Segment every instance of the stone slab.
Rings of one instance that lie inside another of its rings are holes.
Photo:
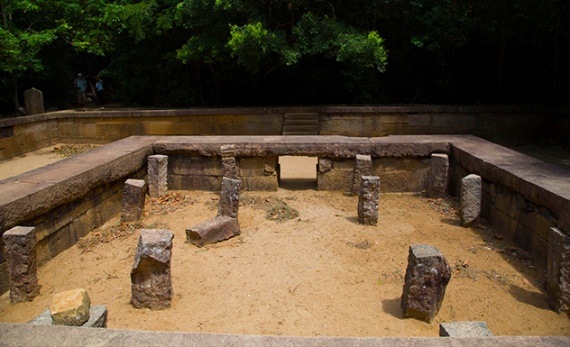
[[[105,305],[94,305],[90,307],[89,314],[89,320],[82,325],[82,327],[103,328],[107,328],[107,319],[108,313],[107,309]],[[37,325],[54,325],[53,320],[51,316],[51,311],[48,309],[40,315],[32,320],[28,322],[28,324]]]
[[[463,226],[469,226],[478,218],[481,212],[482,186],[482,180],[479,175],[471,174],[461,179],[460,206],[459,213],[460,221]]]
[[[481,321],[460,321],[456,322],[450,322],[440,323],[439,328],[439,337],[482,337],[493,336],[486,323]]]
[[[239,224],[237,218],[233,218],[228,216],[218,216],[214,218],[190,228],[186,229],[187,242],[195,245],[199,247],[202,247],[207,244],[222,241],[238,235],[241,233]]]

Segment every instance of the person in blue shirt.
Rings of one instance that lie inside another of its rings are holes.
[[[103,80],[98,76],[96,76],[95,79],[96,80],[95,87],[96,92],[97,96],[97,99],[100,105],[103,105],[104,103],[104,93]]]
[[[77,102],[78,107],[80,107],[84,106],[86,97],[85,90],[86,92],[87,83],[85,79],[83,77],[81,73],[78,73],[77,76],[74,81],[74,85],[76,90]]]

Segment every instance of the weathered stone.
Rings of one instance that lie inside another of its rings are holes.
[[[401,307],[405,318],[413,318],[427,322],[431,322],[438,312],[440,308],[444,298],[446,288],[451,276],[450,268],[445,258],[437,248],[427,245],[412,245],[409,250],[408,263],[401,302]]]
[[[25,110],[27,115],[31,115],[44,113],[44,105],[43,94],[40,90],[33,88],[24,91],[24,98]]]
[[[83,324],[82,327],[103,328],[107,328],[107,319],[108,313],[107,309],[105,305],[95,305],[90,307],[89,313],[89,317],[88,321]],[[28,322],[28,324],[37,325],[52,325],[54,324],[53,320],[51,316],[51,311],[48,309],[40,315],[32,320]]]
[[[167,230],[149,229],[141,229],[139,240],[131,275],[132,291],[131,303],[134,308],[148,308],[152,310],[158,310],[170,307],[173,293],[171,275],[171,261],[173,233]]]
[[[454,322],[440,323],[439,328],[439,337],[481,337],[494,336],[489,329],[486,322],[478,321],[460,321]]]
[[[360,224],[376,225],[378,218],[378,207],[380,188],[380,178],[376,176],[362,176],[361,180],[358,203],[358,220]]]
[[[127,179],[124,185],[122,201],[121,222],[129,222],[138,221],[142,216],[144,209],[146,194],[146,182],[143,180],[131,179]]]
[[[446,196],[448,184],[449,159],[447,154],[431,154],[429,177],[427,190],[430,197],[435,198]]]
[[[278,191],[278,181],[277,176],[251,176],[249,177],[245,177],[243,183],[243,189],[247,191]]]
[[[470,174],[461,180],[460,205],[459,217],[463,226],[468,226],[476,220],[480,214],[481,210],[482,182],[482,180],[480,176],[474,174]]]
[[[4,254],[8,262],[9,276],[10,299],[11,303],[30,301],[39,294],[39,288],[37,274],[37,258],[36,251],[37,239],[35,233],[35,227],[29,227],[17,226],[3,233],[3,241],[5,245]]]
[[[240,227],[237,218],[235,218],[221,215],[223,216],[218,216],[205,222],[187,229],[186,228],[187,242],[202,248],[205,244],[213,243],[225,240],[240,234]]]
[[[168,156],[164,155],[152,155],[148,157],[148,166],[147,170],[148,178],[148,185],[149,195],[152,197],[157,197],[166,194],[168,190]]]
[[[241,185],[241,180],[223,177],[221,186],[221,190],[219,203],[218,210],[218,216],[228,216],[233,218],[237,218],[238,214],[239,206],[239,201]]]
[[[562,231],[570,234],[570,203],[568,203],[563,209],[563,210],[558,220],[558,228]]]
[[[372,176],[373,167],[372,162],[372,157],[369,155],[356,155],[354,171],[354,175],[352,189],[352,194],[355,195],[359,194],[362,176]]]
[[[324,173],[330,171],[332,168],[332,160],[329,158],[318,157],[318,171],[322,173]]]
[[[53,302],[50,308],[51,316],[55,325],[81,326],[89,320],[90,312],[90,305],[91,305],[89,297],[85,289],[76,289],[57,293],[53,296]]]
[[[228,157],[235,157],[236,153],[235,145],[223,145],[221,146],[220,147],[220,151],[221,155],[223,158]]]
[[[565,234],[557,228],[551,228],[549,240],[548,253],[547,275],[546,284],[549,302],[552,307],[558,312],[566,311],[570,313],[570,236]]]
[[[236,158],[234,157],[222,157],[222,171],[223,177],[229,177],[227,178],[237,179],[239,178],[237,165]]]

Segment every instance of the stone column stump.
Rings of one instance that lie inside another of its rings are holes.
[[[222,159],[222,171],[223,177],[226,177],[234,179],[238,179],[239,177],[237,163],[235,156],[235,145],[224,145],[220,147]]]
[[[147,170],[148,180],[148,185],[149,195],[152,197],[157,197],[166,194],[168,190],[167,176],[168,174],[168,156],[164,155],[150,155],[148,158]]]
[[[221,186],[221,190],[219,203],[218,208],[218,216],[226,216],[234,218],[238,217],[240,191],[242,182],[241,180],[223,177]]]
[[[146,182],[143,180],[131,179],[127,179],[124,185],[122,200],[121,222],[134,222],[140,220],[143,214],[146,195]]]
[[[380,188],[380,178],[377,176],[362,176],[362,179],[360,187],[358,203],[358,220],[360,224],[373,225],[377,225],[378,215],[378,207]]]
[[[451,276],[451,270],[445,258],[437,248],[427,245],[411,245],[409,251],[408,264],[405,277],[405,281],[401,301],[401,307],[405,318],[412,318],[427,322],[431,322],[438,312],[442,304],[444,297],[446,288]]]
[[[3,241],[5,244],[5,258],[6,256],[9,272],[9,277],[10,299],[11,303],[16,303],[30,301],[39,294],[39,288],[37,274],[36,249],[37,239],[35,233],[35,227],[29,227],[17,226],[3,233]]]
[[[428,188],[428,196],[432,198],[439,198],[444,196],[447,194],[447,190],[449,177],[449,160],[447,154],[432,154],[430,161],[430,170]]]
[[[352,194],[355,195],[359,194],[362,178],[362,176],[372,176],[372,159],[371,155],[356,155],[354,174],[352,189]]]
[[[173,293],[171,277],[171,260],[173,233],[167,230],[149,229],[141,229],[140,235],[134,263],[131,273],[132,291],[131,303],[134,308],[148,308],[152,310],[157,310],[169,308],[171,304],[171,300]]]
[[[550,229],[549,239],[547,273],[546,283],[548,298],[550,306],[559,313],[563,311],[570,312],[570,237],[558,229],[554,227]]]
[[[238,219],[227,216],[219,216],[202,223],[186,229],[187,242],[195,245],[202,248],[205,244],[213,243],[226,240],[240,234],[241,232]]]
[[[460,203],[460,208],[459,212],[461,224],[463,226],[469,226],[479,217],[481,210],[482,184],[482,180],[480,176],[474,174],[470,174],[461,180]]]

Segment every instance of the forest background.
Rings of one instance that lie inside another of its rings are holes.
[[[157,107],[412,103],[486,104],[493,103],[552,104],[569,105],[570,51],[569,2],[565,0],[352,0],[338,1],[310,0],[142,0],[0,0],[1,19],[0,36],[0,114],[9,114],[20,107],[23,90],[33,87],[43,90],[46,107],[71,108],[75,99],[73,80],[79,71],[91,81],[99,74],[112,101],[121,105]]]

